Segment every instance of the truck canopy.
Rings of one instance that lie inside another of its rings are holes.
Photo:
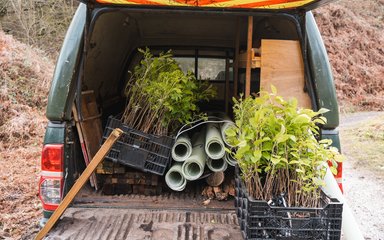
[[[87,3],[91,3],[101,5],[119,5],[142,6],[165,7],[201,8],[226,9],[254,9],[268,11],[308,11],[313,9],[319,6],[327,3],[334,0],[82,0]]]

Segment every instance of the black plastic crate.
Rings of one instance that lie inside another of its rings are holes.
[[[240,177],[238,168],[236,168],[235,191],[236,195],[235,200],[235,206],[240,225],[244,238],[249,240],[254,239],[263,240],[280,239],[284,240],[297,239],[335,240],[339,240],[341,236],[342,215],[343,205],[336,199],[331,199],[324,195],[322,199],[322,208],[316,208],[289,207],[271,206],[264,200],[256,200],[248,195],[244,184]]]
[[[120,138],[113,146],[106,159],[115,162],[146,172],[152,173],[163,176],[170,163],[171,150],[174,140],[173,138],[166,136],[158,136],[150,134],[146,134],[140,131],[131,128],[122,123],[121,121],[110,116],[104,131],[103,138],[103,143],[113,130],[113,129],[118,128],[122,129],[124,133]]]

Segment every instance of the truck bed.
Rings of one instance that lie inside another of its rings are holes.
[[[242,236],[233,204],[233,198],[230,198],[226,201],[211,200],[207,205],[202,204],[204,200],[201,196],[198,187],[193,191],[185,193],[166,193],[156,196],[147,196],[135,194],[106,196],[98,192],[94,192],[87,188],[83,188],[75,199],[71,207],[67,209],[54,229],[47,235],[47,239],[169,239],[242,239]]]

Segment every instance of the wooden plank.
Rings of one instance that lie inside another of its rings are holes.
[[[83,131],[84,139],[89,154],[89,158],[92,159],[92,158],[98,150],[102,137],[103,133],[100,118],[100,114],[98,110],[96,101],[95,96],[93,91],[82,92],[81,101],[81,107],[82,121],[80,121],[81,126]]]
[[[251,66],[252,50],[253,32],[253,16],[249,16],[248,19],[248,28],[247,47],[247,55],[246,74],[245,95],[245,97],[248,97],[250,95],[251,83]]]
[[[230,94],[229,83],[230,85],[229,78],[229,68],[230,66],[228,53],[226,57],[225,74],[225,111],[228,116],[229,112],[229,106]]]
[[[80,128],[83,136],[85,148],[87,155],[87,159],[92,159],[98,150],[102,137],[103,132],[100,117],[101,115],[98,110],[95,96],[93,90],[90,90],[81,92],[81,122],[77,117],[77,113],[75,120],[80,123]],[[97,180],[95,173],[91,177],[91,181],[94,185],[96,190],[98,190]]]
[[[256,55],[260,52],[260,49],[256,48],[252,48],[251,51],[251,68],[253,69],[262,67],[261,66],[261,57]],[[247,53],[240,53],[239,56],[239,64],[238,64],[240,68],[246,68],[247,60]]]
[[[89,162],[89,156],[86,145],[84,139],[83,135],[83,131],[80,124],[78,117],[78,113],[75,103],[72,108],[72,112],[74,117],[75,123],[77,130],[80,142],[81,148],[86,166],[88,166]],[[90,182],[91,186],[96,188],[97,191],[97,180],[95,175],[94,172],[90,178]]]
[[[284,40],[271,40],[263,39],[261,42],[261,81],[260,85],[262,90],[270,91],[270,84],[274,85],[278,89],[278,94],[287,100],[293,97],[297,98],[299,106],[305,108],[311,108],[311,101],[309,95],[304,90],[305,83],[304,72],[304,67],[300,44],[298,41]]]
[[[126,171],[124,166],[118,163],[113,162],[109,161],[103,161],[103,162],[99,164],[96,170],[96,173],[99,174],[124,174]]]
[[[98,165],[103,160],[110,150],[115,142],[116,142],[123,132],[122,130],[117,128],[113,130],[113,131],[110,135],[105,142],[97,152],[94,157],[75,183],[63,200],[58,207],[54,212],[45,225],[39,232],[36,236],[34,240],[39,240],[43,238],[51,229],[56,222],[64,212],[76,195],[86,182]]]
[[[233,92],[233,96],[237,98],[238,96],[238,75],[239,61],[240,35],[240,20],[238,17],[236,25],[236,30],[235,49],[235,53],[234,66],[233,70],[234,74],[233,81],[234,79]]]

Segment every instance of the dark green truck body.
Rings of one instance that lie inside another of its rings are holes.
[[[76,133],[72,115],[72,106],[81,86],[81,81],[90,81],[92,74],[105,74],[98,72],[98,54],[111,57],[110,61],[115,61],[114,65],[126,65],[130,58],[130,54],[123,54],[115,59],[103,52],[95,53],[100,35],[93,38],[91,33],[103,31],[103,27],[94,24],[100,18],[112,16],[114,12],[121,12],[129,21],[129,17],[142,14],[150,17],[152,13],[160,12],[164,15],[169,14],[173,16],[187,14],[191,16],[214,16],[218,18],[231,16],[242,17],[250,15],[288,19],[297,29],[299,38],[302,44],[305,64],[307,81],[310,81],[313,103],[314,109],[326,108],[330,110],[326,115],[328,121],[322,128],[322,138],[331,138],[335,146],[340,148],[338,133],[339,118],[338,107],[332,73],[326,51],[314,18],[311,12],[284,12],[232,11],[222,11],[214,10],[210,11],[175,9],[149,9],[137,7],[131,9],[127,8],[107,7],[100,9],[95,8],[91,11],[85,4],[80,4],[66,35],[56,66],[48,99],[46,115],[49,121],[44,140],[44,144],[59,143],[64,144],[64,173],[65,179],[64,196],[80,172],[73,172],[77,169],[75,161],[82,161],[78,137]],[[125,204],[114,198],[104,198],[98,194],[86,194],[79,200],[74,202],[73,207],[69,212],[74,216],[77,207],[81,213],[85,209],[96,209],[120,208],[125,210],[142,208],[143,212],[155,210],[165,210],[169,208],[171,213],[163,212],[164,216],[175,214],[178,210],[191,215],[202,213],[212,214],[212,218],[216,219],[222,217],[228,219],[222,222],[226,228],[237,223],[231,219],[232,204],[226,205],[214,204],[209,208],[194,205],[194,202],[190,202],[190,210],[186,204],[179,206],[158,205],[144,198],[145,207],[134,201]],[[131,50],[118,50],[122,43],[111,44],[111,52],[125,51],[130,52]],[[44,219],[49,218],[51,211],[44,211]],[[146,46],[139,43],[134,43],[131,48]],[[55,237],[62,230],[55,230],[50,236]],[[116,214],[123,220],[114,220],[115,222],[123,221],[127,216]],[[132,213],[128,211],[128,215],[133,219],[138,213]],[[111,22],[121,21],[120,17],[111,18]],[[97,93],[105,96],[109,94],[101,90]],[[110,34],[105,34],[104,38],[115,38]],[[189,222],[184,220],[180,222],[185,225]],[[192,237],[194,231],[202,227],[191,230]],[[96,220],[102,222],[103,216]],[[239,231],[235,226],[232,231]],[[107,107],[103,107],[103,110],[107,112]],[[70,218],[66,214],[64,220]],[[166,201],[160,196],[160,201]],[[74,233],[70,238],[76,238]],[[105,84],[97,87],[104,88]],[[189,233],[185,233],[186,240]],[[117,27],[111,24],[111,28]],[[187,228],[183,229],[183,235]],[[117,233],[113,236],[121,236]],[[200,222],[203,224],[207,219]],[[167,46],[163,42],[162,46]],[[156,223],[161,225],[161,221]]]

